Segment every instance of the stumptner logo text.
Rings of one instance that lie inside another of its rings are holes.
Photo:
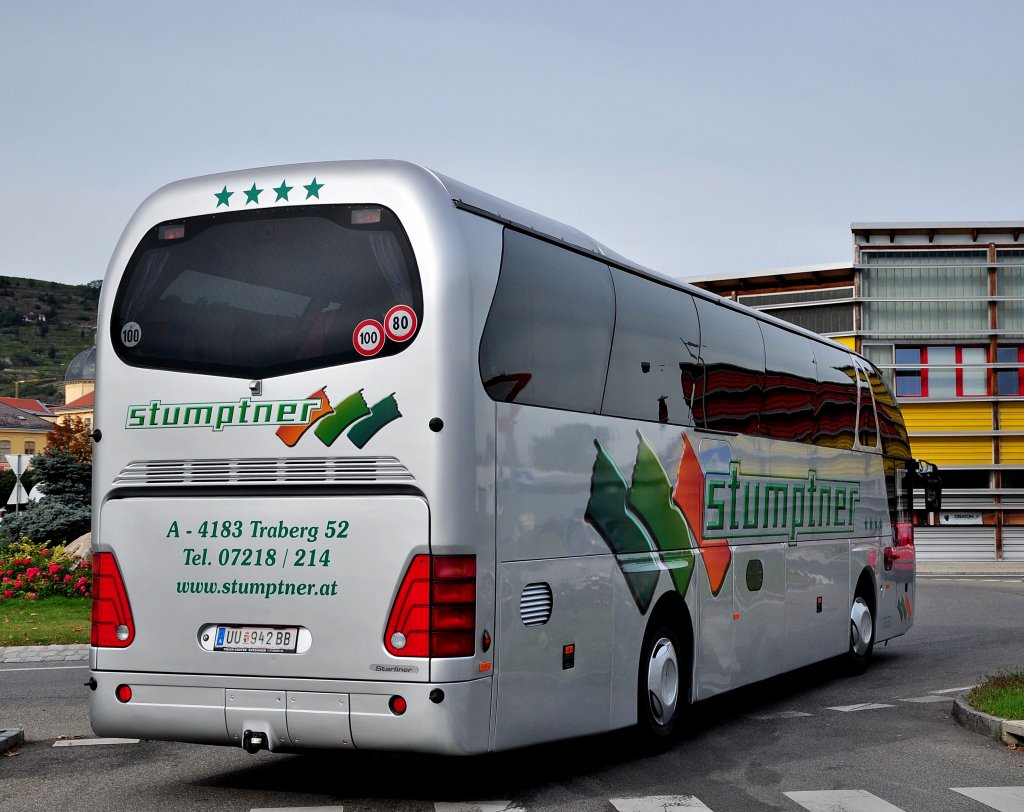
[[[220,431],[229,426],[304,426],[310,423],[315,412],[323,407],[322,401],[317,398],[253,402],[251,398],[244,397],[235,402],[164,403],[156,399],[147,404],[130,405],[127,412],[126,429],[166,428],[175,427],[197,427]]]
[[[732,461],[728,471],[716,472],[708,471],[705,475],[705,538],[728,538],[746,536],[786,535],[792,541],[799,536],[853,530],[856,507],[860,499],[860,483],[856,481],[827,479],[818,476],[814,468],[802,477],[785,477],[749,474],[742,471],[740,462]]]

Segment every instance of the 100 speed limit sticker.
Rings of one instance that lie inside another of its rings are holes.
[[[365,319],[358,324],[353,333],[353,346],[360,355],[367,357],[374,356],[382,350],[387,339],[401,343],[410,340],[415,333],[418,325],[417,315],[411,307],[406,305],[397,305],[388,311],[383,324],[374,319]]]
[[[376,355],[383,347],[385,339],[384,327],[375,319],[365,319],[356,326],[353,335],[353,341],[354,347],[359,354],[367,357]]]

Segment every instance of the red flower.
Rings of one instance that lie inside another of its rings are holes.
[[[50,550],[48,549],[42,549],[40,552],[41,555],[48,555],[50,552]]]
[[[64,583],[71,581],[72,577],[70,574],[65,574],[63,580]]]
[[[60,565],[51,563],[48,568],[50,574],[56,574],[60,569]]]
[[[13,592],[12,590],[6,590],[2,593],[4,597],[12,597],[14,593]]]

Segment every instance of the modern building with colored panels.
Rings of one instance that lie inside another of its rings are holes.
[[[1024,222],[979,223],[853,223],[853,261],[757,273],[747,277],[722,275],[691,280],[697,285],[831,337],[863,353],[881,369],[900,404],[910,431],[913,455],[940,465],[943,477],[943,509],[938,515],[917,514],[919,549],[923,558],[1024,559]]]

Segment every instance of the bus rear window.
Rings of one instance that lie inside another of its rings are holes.
[[[398,353],[414,339],[422,320],[422,291],[411,246],[396,216],[384,207],[323,205],[267,211],[209,215],[159,224],[150,230],[132,256],[116,295],[110,335],[118,355],[129,364],[154,368],[250,378],[260,378]]]

